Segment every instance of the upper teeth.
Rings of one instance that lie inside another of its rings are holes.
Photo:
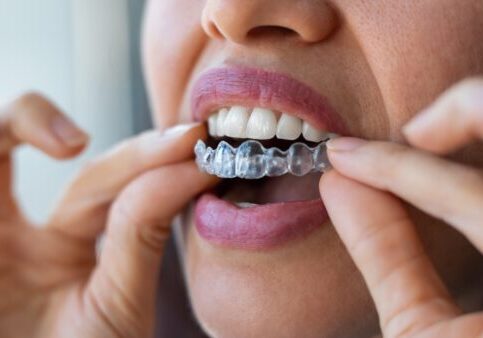
[[[278,139],[293,140],[299,138],[301,134],[307,141],[316,142],[320,142],[332,136],[329,132],[318,129],[309,123],[291,115],[276,113],[272,110],[258,107],[252,109],[240,106],[233,106],[229,108],[223,108],[209,117],[208,122],[209,135],[220,137],[226,136],[236,138],[246,138],[262,140],[270,139],[276,136]]]

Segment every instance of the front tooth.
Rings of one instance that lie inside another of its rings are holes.
[[[302,122],[299,118],[286,114],[282,114],[282,115],[278,123],[276,135],[277,139],[294,140],[298,138],[302,132]]]
[[[218,113],[214,113],[216,114],[212,114],[208,119],[208,131],[210,136],[217,136],[217,123]]]
[[[237,138],[245,138],[246,130],[247,123],[250,116],[249,109],[245,107],[239,106],[233,106],[229,111],[224,122],[224,134],[227,136]]]
[[[277,129],[277,119],[274,112],[268,109],[259,108],[255,108],[252,113],[248,121],[246,132],[246,136],[247,138],[263,140],[272,138],[275,136]]]
[[[308,141],[315,142],[320,142],[326,139],[327,137],[327,132],[317,129],[306,121],[304,121],[303,125],[303,129],[302,133],[304,138]]]
[[[219,111],[217,120],[216,129],[217,135],[220,136],[220,137],[225,135],[224,130],[224,122],[226,118],[228,113],[228,109],[224,108]]]

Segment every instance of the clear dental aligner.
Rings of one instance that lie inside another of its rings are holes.
[[[325,172],[329,167],[329,162],[327,158],[325,141],[314,147],[310,147],[303,143],[299,142],[292,144],[285,152],[275,147],[266,149],[260,142],[253,140],[247,140],[235,148],[225,141],[221,141],[215,149],[209,147],[200,139],[195,146],[196,161],[200,170],[222,178],[229,178],[258,179],[266,176],[271,177],[281,176],[288,173],[298,176],[303,176],[312,172]]]

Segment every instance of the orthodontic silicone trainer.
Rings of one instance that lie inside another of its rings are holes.
[[[292,144],[285,152],[275,147],[266,149],[260,142],[253,140],[248,140],[242,143],[239,147],[235,148],[225,141],[221,141],[215,149],[208,147],[202,140],[198,140],[194,150],[196,157],[196,163],[201,170],[221,178],[229,178],[258,179],[266,176],[271,177],[281,176],[288,173],[298,176],[303,176],[312,172],[325,172],[330,166],[327,158],[325,141],[314,147],[310,147],[303,143],[299,142]]]

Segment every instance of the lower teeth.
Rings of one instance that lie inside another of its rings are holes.
[[[235,203],[238,207],[243,209],[258,206],[258,204],[246,202],[238,202],[236,203]]]
[[[288,150],[284,151],[277,148],[272,148],[266,149],[260,142],[253,140],[244,141],[237,149],[233,147],[225,141],[221,141],[215,149],[209,147],[200,139],[195,146],[196,161],[200,170],[222,178],[233,178],[237,177],[247,179],[258,179],[266,176],[271,177],[281,176],[288,173],[298,176],[303,176],[312,172],[325,172],[330,166],[327,158],[325,142],[322,143],[312,148],[305,144],[298,142],[291,145]]]

